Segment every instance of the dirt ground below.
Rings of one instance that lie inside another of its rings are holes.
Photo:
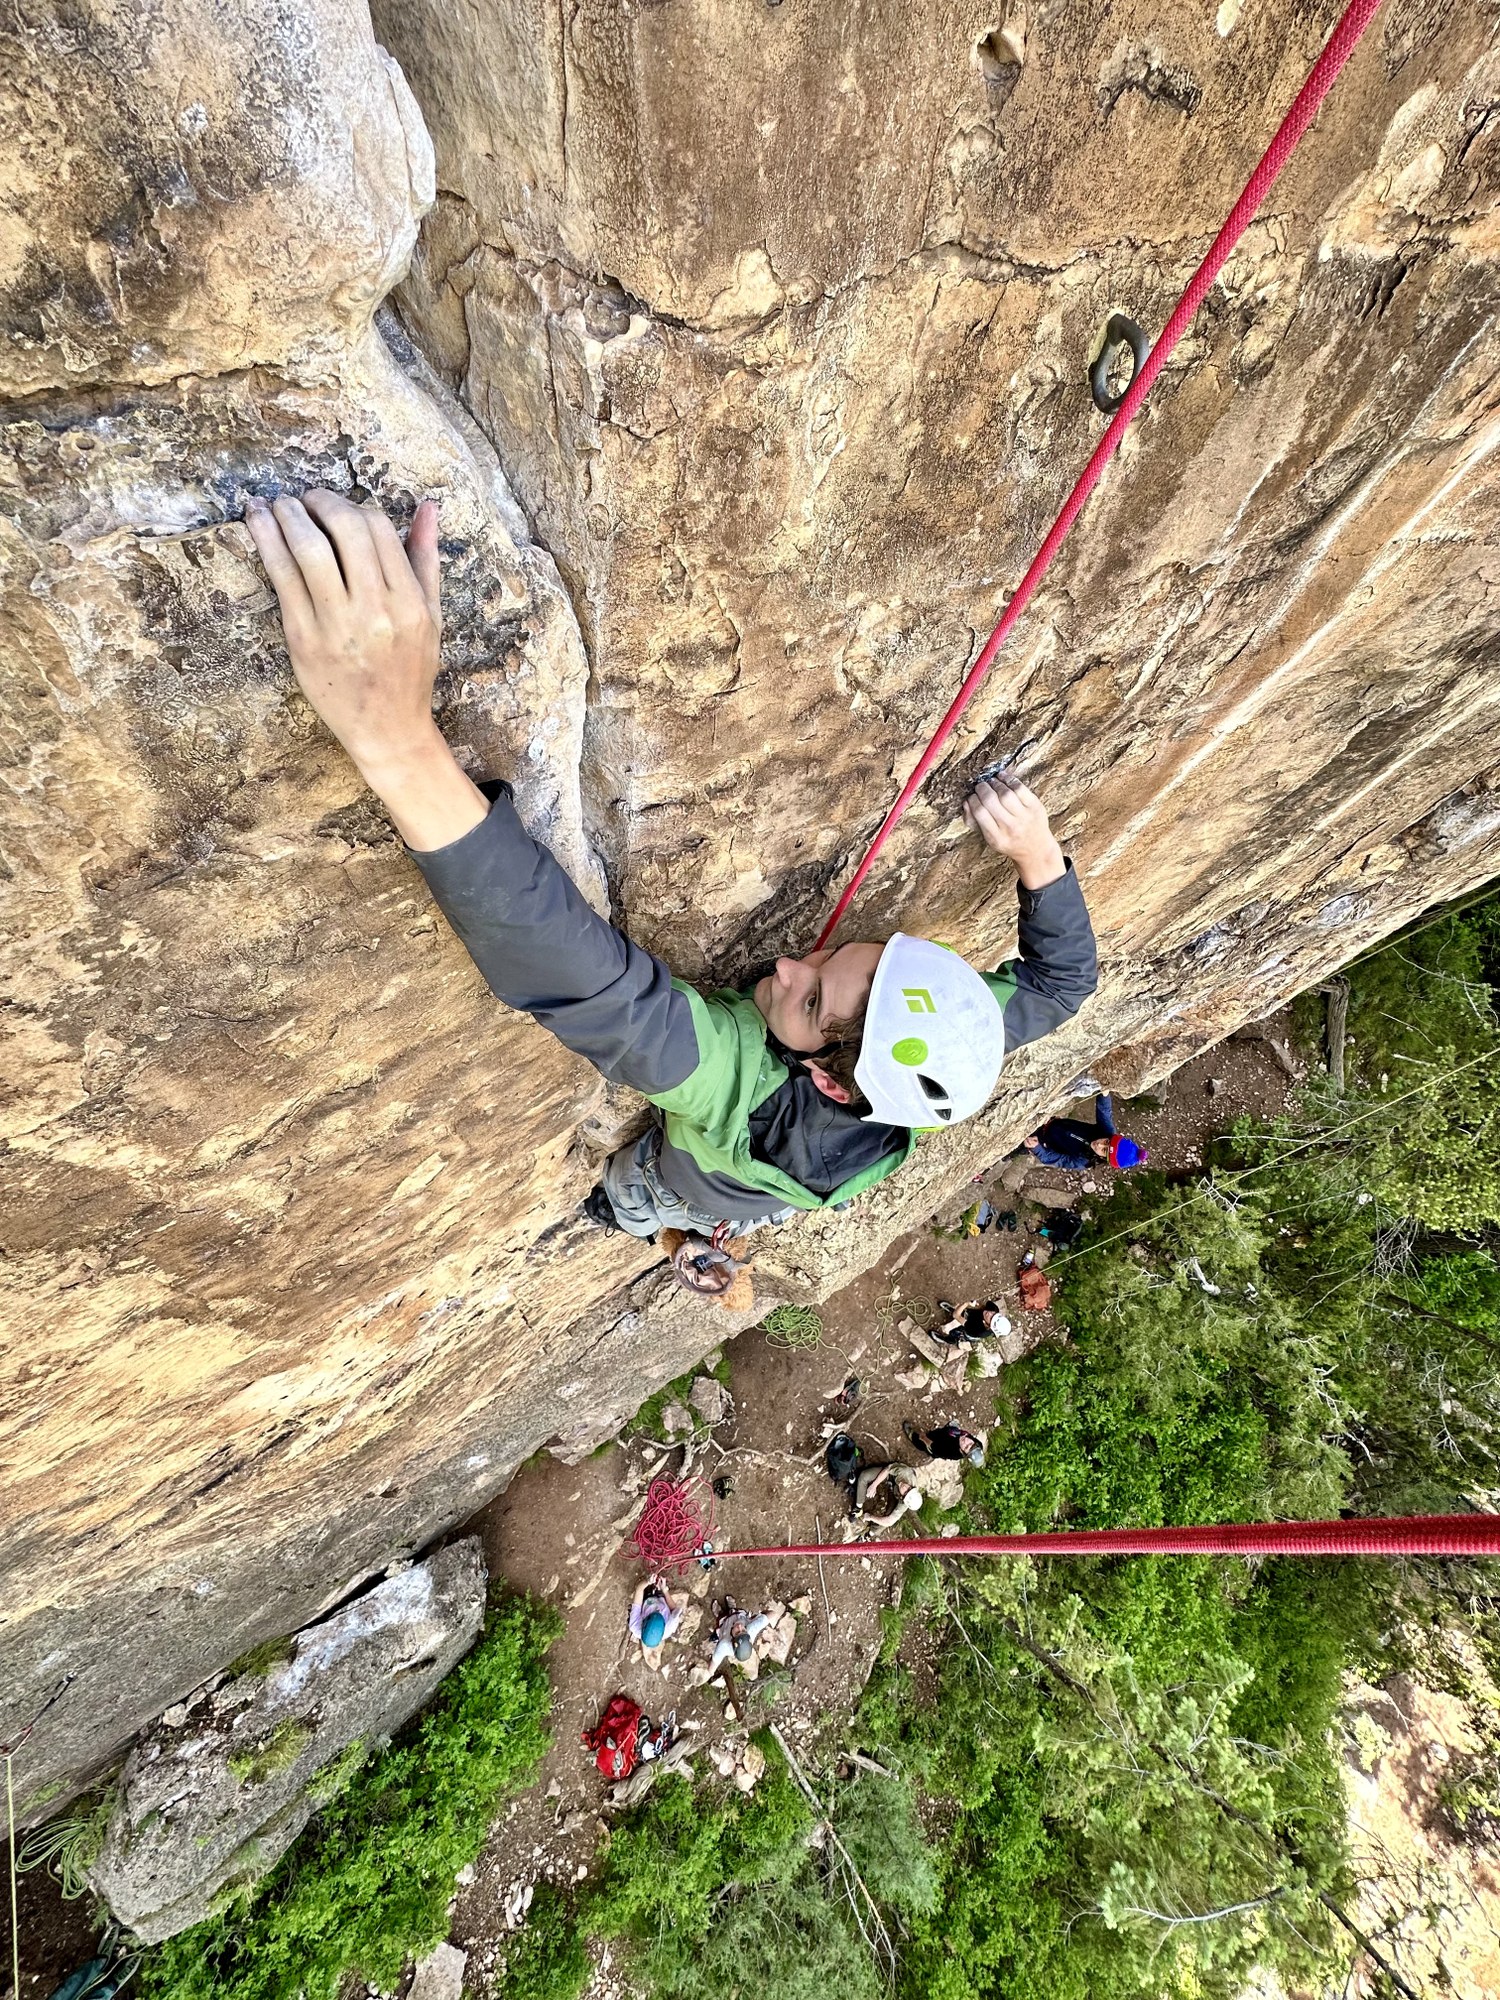
[[[1008,1363],[1061,1334],[1050,1312],[1026,1312],[1017,1299],[1017,1265],[1029,1249],[1047,1258],[1050,1246],[1035,1231],[1051,1212],[1107,1197],[1114,1176],[1105,1164],[1084,1173],[1045,1168],[1019,1155],[979,1177],[924,1229],[893,1244],[879,1264],[823,1304],[817,1346],[787,1349],[756,1327],[722,1349],[733,1413],[673,1448],[637,1430],[572,1468],[540,1455],[478,1520],[493,1573],[559,1607],[565,1626],[551,1653],[554,1740],[537,1785],[511,1806],[460,1894],[450,1939],[470,1954],[469,1979],[483,1991],[538,1879],[565,1884],[590,1872],[609,1824],[608,1788],[579,1739],[615,1690],[627,1692],[654,1718],[674,1709],[698,1771],[743,1753],[749,1730],[774,1719],[798,1756],[848,1716],[879,1652],[882,1611],[900,1591],[900,1559],[768,1557],[726,1561],[687,1583],[695,1604],[656,1673],[627,1634],[630,1595],[643,1572],[624,1549],[650,1477],[692,1470],[728,1486],[713,1508],[716,1546],[745,1548],[820,1541],[842,1545],[853,1530],[846,1501],[823,1465],[829,1435],[847,1428],[867,1460],[921,1461],[902,1433],[904,1420],[924,1428],[950,1421],[987,1434],[1005,1374],[982,1375],[977,1356],[935,1372],[903,1329],[936,1327],[940,1301],[998,1300],[1013,1326],[997,1347]],[[1116,1106],[1117,1123],[1148,1148],[1152,1165],[1191,1174],[1208,1140],[1242,1115],[1273,1116],[1285,1108],[1290,1085],[1282,1022],[1201,1056],[1158,1089],[1158,1108]],[[753,1684],[732,1668],[706,1687],[690,1684],[712,1641],[714,1601],[726,1591],[751,1610],[796,1605],[796,1637],[786,1668],[762,1665]],[[980,1200],[1018,1224],[953,1240],[962,1215]],[[938,1499],[924,1509],[920,1533],[942,1533]],[[858,1403],[847,1409],[843,1385],[858,1377]],[[1088,1118],[1091,1098],[1067,1109]]]
[[[731,1406],[712,1424],[697,1416],[690,1436],[638,1423],[589,1459],[572,1467],[542,1453],[476,1521],[494,1575],[557,1606],[564,1628],[551,1653],[553,1743],[536,1783],[511,1806],[458,1890],[450,1940],[468,1954],[465,1988],[486,1993],[538,1880],[581,1880],[597,1863],[616,1802],[579,1739],[615,1690],[628,1692],[655,1718],[675,1709],[692,1768],[745,1778],[749,1729],[774,1720],[797,1755],[816,1768],[818,1732],[847,1718],[879,1649],[882,1611],[899,1593],[901,1564],[896,1558],[746,1558],[691,1572],[689,1613],[655,1673],[627,1635],[628,1604],[642,1572],[625,1547],[651,1477],[691,1470],[714,1484],[714,1540],[723,1549],[824,1541],[841,1547],[854,1532],[846,1499],[823,1468],[828,1436],[847,1428],[869,1462],[887,1458],[919,1464],[902,1422],[927,1427],[950,1420],[988,1432],[1006,1370],[985,1374],[976,1358],[937,1370],[915,1350],[911,1336],[939,1323],[939,1300],[998,1299],[1013,1327],[984,1360],[991,1370],[1061,1335],[1049,1312],[1025,1312],[1017,1299],[1016,1267],[1027,1250],[1049,1251],[1035,1230],[1053,1210],[1107,1196],[1113,1176],[1103,1165],[1085,1174],[1046,1169],[1021,1156],[997,1163],[921,1230],[892,1245],[879,1264],[824,1304],[817,1345],[789,1349],[757,1327],[706,1360],[726,1380]],[[1272,1116],[1284,1108],[1292,1080],[1283,1018],[1197,1058],[1158,1090],[1156,1105],[1115,1106],[1119,1122],[1167,1172],[1192,1174],[1210,1137],[1242,1115]],[[44,2000],[88,1950],[81,1904],[65,1904],[40,1871],[23,1878],[21,2000]],[[712,1638],[716,1600],[728,1591],[748,1609],[787,1610],[788,1660],[762,1663],[753,1683],[732,1667],[714,1683],[697,1685]],[[1439,1719],[1418,1708],[1383,1779],[1357,1801],[1390,1841],[1400,1815],[1387,1794],[1427,1745],[1441,1759]],[[1017,1216],[1017,1227],[955,1237],[963,1212],[980,1199]],[[920,1532],[939,1534],[953,1486],[924,1509]],[[852,1410],[845,1384],[859,1378]],[[1492,1969],[1477,1943],[1470,1956]]]

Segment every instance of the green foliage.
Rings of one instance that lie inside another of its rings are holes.
[[[1334,1130],[1342,1118],[1358,1118],[1347,1139],[1365,1154],[1365,1182],[1390,1210],[1430,1228],[1472,1233],[1500,1223],[1500,1020],[1494,996],[1500,977],[1500,895],[1434,921],[1350,968],[1348,1030],[1352,1089],[1344,1104],[1326,1106],[1324,1124]]]
[[[241,1677],[265,1678],[275,1666],[291,1660],[295,1654],[295,1646],[290,1637],[282,1636],[265,1641],[240,1656],[227,1670],[226,1679]]]
[[[881,2000],[883,1976],[855,1918],[854,1890],[770,1737],[761,1737],[768,1770],[749,1798],[673,1778],[660,1781],[635,1819],[615,1833],[602,1875],[585,1900],[579,1921],[593,1934],[626,1941],[632,1982],[657,2000],[720,2000],[738,1990],[762,2000]],[[865,1776],[839,1788],[829,1810],[832,1825],[870,1891],[890,1911],[931,1913],[937,1902],[936,1863],[924,1840],[911,1787]]]
[[[315,1772],[307,1785],[307,1794],[317,1809],[323,1808],[342,1792],[365,1763],[369,1754],[369,1745],[362,1739],[356,1739],[334,1758]]]
[[[142,1994],[160,2000],[331,2000],[351,1971],[386,1989],[394,1988],[407,1958],[428,1950],[448,1932],[447,1907],[458,1871],[478,1854],[502,1797],[527,1783],[546,1746],[550,1697],[544,1654],[559,1625],[550,1608],[512,1599],[493,1609],[479,1644],[442,1684],[433,1703],[396,1743],[355,1772],[261,1886],[231,1910],[174,1938],[144,1958],[140,1972]]]
[[[888,1911],[930,1917],[938,1912],[941,1891],[939,1858],[922,1825],[915,1788],[908,1779],[861,1775],[838,1788],[831,1805],[831,1817],[842,1842],[874,1900]]]
[[[315,1733],[310,1725],[296,1718],[286,1718],[267,1736],[259,1742],[246,1745],[228,1757],[228,1769],[240,1784],[250,1786],[262,1784],[272,1777],[282,1775],[294,1766]]]
[[[563,1893],[545,1880],[537,1885],[524,1927],[507,1949],[507,1963],[495,1987],[496,2000],[579,2000],[590,1979],[592,1967],[582,1927]]]
[[[764,1777],[751,1796],[678,1776],[664,1777],[613,1835],[602,1871],[571,1907],[554,1892],[539,1892],[497,1991],[497,2000],[574,2000],[588,1974],[587,1937],[609,1938],[625,1955],[630,1986],[659,2000],[723,2000],[726,1994],[754,1992],[759,2000],[882,2000],[888,1985],[860,1925],[872,1922],[849,1870],[851,1866],[889,1917],[936,1913],[938,1897],[937,1861],[922,1829],[913,1787],[863,1774],[833,1788],[827,1826],[820,1823],[769,1734],[755,1738],[768,1760]]]
[[[727,1385],[729,1377],[729,1363],[721,1352],[711,1366],[694,1368],[667,1384],[642,1405],[628,1427],[631,1432],[663,1442],[668,1441],[662,1422],[663,1413],[669,1404],[675,1401],[686,1405],[694,1382],[702,1374],[709,1374]]]

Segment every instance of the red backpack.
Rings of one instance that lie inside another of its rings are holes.
[[[594,1752],[598,1769],[606,1779],[612,1781],[627,1777],[634,1771],[638,1761],[638,1741],[643,1712],[640,1705],[621,1691],[611,1697],[597,1725],[583,1732],[581,1738],[584,1747]]]

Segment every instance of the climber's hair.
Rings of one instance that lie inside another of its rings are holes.
[[[831,1078],[850,1093],[850,1101],[846,1108],[862,1117],[868,1115],[872,1107],[855,1079],[855,1067],[858,1062],[863,1035],[865,1017],[862,1010],[860,1015],[831,1024],[828,1041],[823,1048],[810,1058]]]

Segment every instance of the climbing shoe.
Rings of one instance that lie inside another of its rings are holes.
[[[620,1231],[622,1227],[617,1218],[603,1184],[598,1183],[580,1205],[579,1213],[591,1221],[609,1230]]]

